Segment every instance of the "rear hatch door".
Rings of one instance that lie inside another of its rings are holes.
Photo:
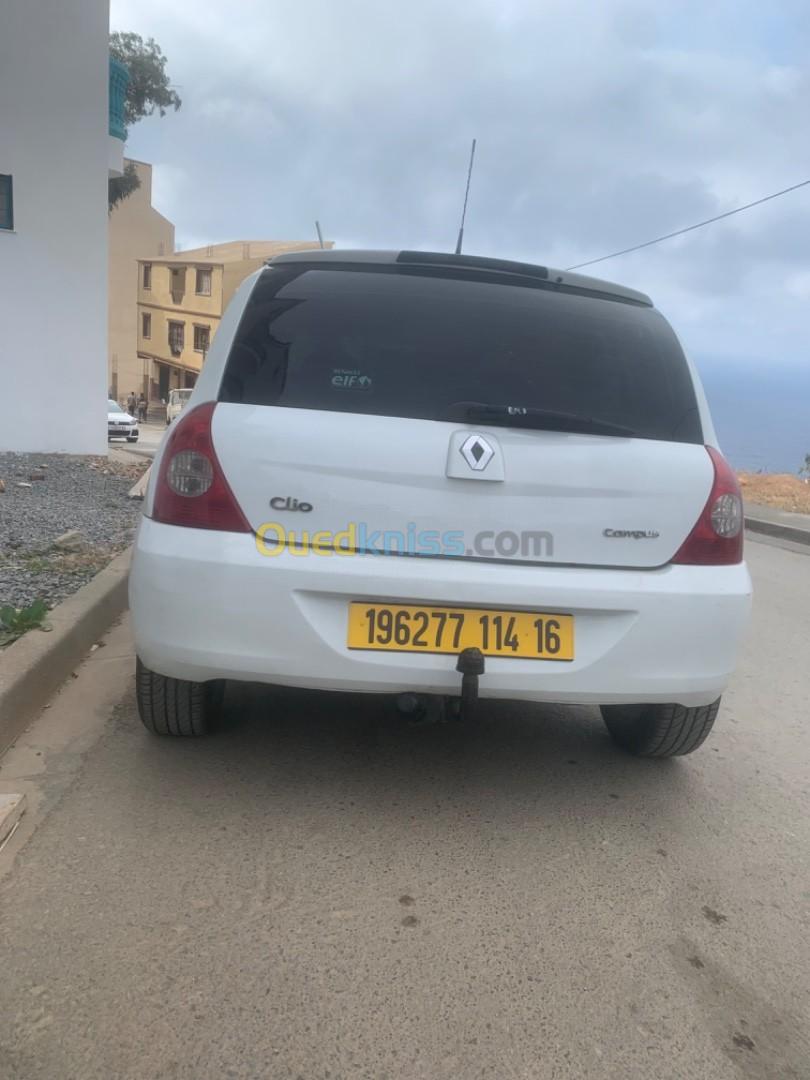
[[[666,563],[680,547],[701,512],[712,486],[713,468],[704,446],[691,375],[674,334],[659,313],[645,305],[551,288],[511,276],[362,267],[320,269],[298,264],[267,269],[254,288],[228,359],[213,424],[214,445],[232,489],[251,525],[271,544],[351,548],[383,554],[648,569]]]

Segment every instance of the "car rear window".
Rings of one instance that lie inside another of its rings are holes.
[[[457,419],[450,407],[461,401],[575,414],[621,425],[646,438],[699,443],[703,441],[693,384],[682,350],[668,323],[655,309],[506,276],[383,265],[321,269],[296,263],[266,269],[254,287],[230,351],[220,390],[220,401],[436,420]]]

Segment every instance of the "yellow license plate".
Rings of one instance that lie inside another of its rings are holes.
[[[477,647],[484,655],[565,661],[574,660],[574,616],[536,612],[351,602],[349,606],[347,645],[350,649],[457,654],[467,647]]]

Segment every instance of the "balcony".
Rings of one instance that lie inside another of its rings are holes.
[[[110,177],[123,174],[123,150],[126,137],[125,116],[125,100],[130,77],[128,67],[111,56],[109,60],[109,85],[108,108],[109,115],[108,168]]]

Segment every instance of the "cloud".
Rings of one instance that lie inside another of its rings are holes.
[[[156,163],[155,186],[182,239],[312,238],[316,216],[340,246],[452,248],[457,230],[470,138],[479,140],[465,240],[468,250],[565,266],[660,235],[810,176],[810,149],[805,133],[810,91],[810,21],[798,0],[720,2],[624,0],[408,0],[299,0],[294,4],[241,0],[214,7],[181,0],[112,0],[112,26],[157,37],[184,101],[181,112],[134,127],[128,150]],[[806,296],[796,283],[803,271],[810,188],[684,238],[595,267],[593,272],[650,291],[693,350],[730,358],[772,354],[802,362],[809,322]]]

